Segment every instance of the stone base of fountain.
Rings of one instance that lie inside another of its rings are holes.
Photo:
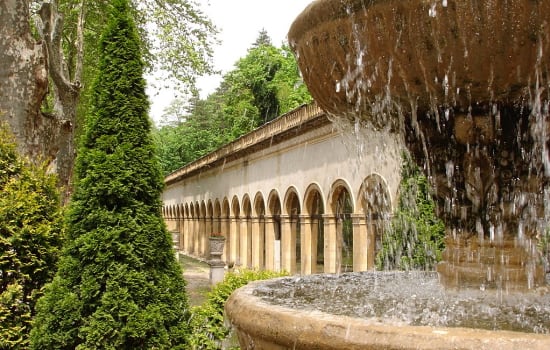
[[[487,292],[459,293],[450,293],[441,288],[434,273],[394,273],[359,273],[338,275],[313,275],[302,277],[288,277],[274,280],[254,282],[234,292],[226,303],[226,315],[238,337],[242,349],[270,350],[297,349],[434,349],[501,349],[550,349],[548,307],[537,306],[538,317],[529,321],[518,315],[516,309],[529,310],[539,302],[543,305],[549,298],[548,294],[540,293],[504,295],[498,292],[489,297]],[[452,316],[452,322],[461,326],[440,326],[439,322],[450,323],[447,315]],[[528,322],[532,328],[530,333],[521,333],[526,330],[521,328]],[[502,326],[506,330],[492,330],[486,328],[497,328]],[[487,329],[467,328],[471,325]],[[367,317],[362,314],[372,314],[379,315]],[[398,295],[391,296],[391,291],[396,291]],[[344,314],[349,311],[351,316]]]
[[[544,285],[546,281],[544,268],[541,264],[532,260],[538,256],[527,252],[530,250],[518,245],[517,240],[506,240],[499,243],[486,240],[481,242],[476,236],[467,240],[453,239],[449,237],[446,240],[446,247],[443,253],[443,261],[438,264],[437,269],[441,283],[448,288],[461,289],[501,289],[507,292],[529,290]]]

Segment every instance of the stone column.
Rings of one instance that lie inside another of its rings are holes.
[[[252,248],[251,246],[252,254],[252,268],[256,269],[260,269],[263,267],[261,263],[263,258],[263,237],[263,233],[260,226],[263,222],[262,218],[257,217],[253,217],[251,220]]]
[[[313,274],[316,263],[316,253],[317,237],[313,235],[312,218],[308,215],[301,215],[301,239],[302,241],[301,248],[302,253],[301,258],[301,274]]]
[[[265,219],[265,270],[275,271],[274,258],[275,231],[274,225],[275,221],[274,221],[272,216],[266,216]]]
[[[210,232],[216,232],[221,233],[222,231],[221,224],[220,226],[221,221],[220,217],[212,217],[212,231]]]
[[[179,251],[181,252],[185,251],[185,228],[186,224],[185,221],[185,217],[186,216],[182,215],[179,220],[180,220],[180,228],[178,234],[179,232]]]
[[[209,245],[210,244],[209,239],[209,238],[212,232],[213,234],[212,225],[212,217],[206,217],[205,220],[205,229],[203,237],[204,245],[204,251],[205,257],[209,258],[209,249],[210,249]]]
[[[324,246],[324,273],[335,273],[339,272],[338,260],[337,256],[342,253],[337,251],[339,246],[337,239],[337,221],[334,215],[330,214],[325,214],[327,215],[323,215],[324,221],[324,237],[325,241]]]
[[[296,271],[296,232],[295,223],[290,216],[286,215],[281,215],[281,261],[282,269],[289,272],[290,274],[294,274]]]
[[[196,229],[197,225],[196,218],[191,216],[190,221],[190,228],[189,226],[190,232],[189,236],[190,242],[190,248],[189,253],[192,255],[196,253],[197,242],[196,241]]]
[[[228,262],[229,251],[230,243],[229,239],[230,225],[229,219],[224,217],[220,217],[219,219],[219,223],[220,231],[225,238],[226,236],[226,243],[224,247],[224,251],[221,259],[226,262]]]
[[[208,252],[206,248],[206,218],[202,217],[199,217],[199,256],[206,258],[208,258]]]
[[[360,271],[365,271],[373,267],[369,265],[369,261],[374,251],[373,244],[374,246],[374,241],[369,239],[368,235],[366,219],[364,214],[352,214],[353,232],[353,271],[357,272]]]
[[[240,262],[241,266],[246,268],[250,267],[250,263],[252,263],[248,260],[249,250],[250,249],[249,244],[248,237],[249,233],[248,226],[248,218],[241,215],[240,222],[240,236],[239,234],[240,240],[239,250],[240,256]]]
[[[239,218],[234,216],[230,218],[230,243],[229,260],[235,264],[240,264],[240,257],[238,256],[239,246],[238,247],[239,241]]]

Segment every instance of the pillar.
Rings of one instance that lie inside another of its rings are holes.
[[[229,260],[238,266],[240,263],[240,258],[238,254],[239,248],[238,244],[239,242],[239,218],[234,216],[230,218],[230,243]]]
[[[264,253],[264,232],[263,217],[254,217],[251,220],[252,248],[251,246],[252,254],[252,268],[257,269],[264,269],[263,257]]]
[[[212,221],[212,217],[206,217],[205,220],[205,229],[203,237],[204,254],[203,256],[207,258],[209,258],[209,238],[211,234],[212,232],[213,234]]]
[[[239,224],[240,224],[240,231],[239,238],[240,236],[239,248],[240,264],[244,267],[250,267],[251,261],[249,261],[249,252],[250,248],[249,243],[249,231],[248,218],[244,216],[241,216]]]
[[[338,256],[342,253],[339,250],[340,244],[338,243],[337,230],[337,221],[334,215],[329,214],[323,215],[324,221],[324,237],[325,241],[324,246],[324,273],[335,273],[339,272]]]
[[[224,217],[220,217],[219,219],[219,223],[220,231],[225,238],[226,236],[226,243],[224,247],[224,251],[221,257],[222,261],[228,262],[229,261],[228,257],[229,257],[230,237],[229,233],[230,231],[230,223],[229,218]]]
[[[313,231],[312,218],[308,215],[301,215],[301,238],[302,242],[301,247],[301,274],[305,275],[314,273],[316,264],[316,252],[317,238]]]
[[[374,247],[373,249],[374,240],[370,241],[367,232],[367,224],[365,216],[362,214],[352,214],[353,232],[353,272],[365,271],[373,267],[373,265],[369,265],[369,258],[371,258],[374,252]]]
[[[275,271],[274,248],[275,250],[275,226],[274,228],[275,222],[272,216],[266,216],[265,219],[265,270]]]
[[[283,270],[287,271],[291,274],[296,274],[296,227],[295,223],[291,217],[287,215],[281,215],[281,265]]]

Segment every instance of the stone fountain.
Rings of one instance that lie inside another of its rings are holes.
[[[549,137],[550,0],[316,0],[294,22],[289,33],[289,43],[295,52],[305,82],[318,104],[336,118],[345,118],[377,128],[388,128],[401,138],[418,164],[422,166],[431,181],[438,206],[438,215],[445,221],[447,232],[443,260],[437,267],[439,280],[446,294],[462,289],[482,291],[504,303],[505,296],[520,293],[533,296],[529,303],[546,302],[545,271],[537,244],[541,235],[547,234],[547,219],[550,213],[548,181],[550,176]],[[288,305],[265,307],[266,299],[265,285],[259,284],[237,292],[227,304],[227,312],[245,345],[256,344],[256,349],[338,349],[365,349],[446,348],[518,348],[550,348],[549,330],[538,331],[541,335],[518,332],[515,328],[503,331],[496,324],[482,331],[464,327],[461,322],[453,328],[441,328],[439,323],[422,323],[418,326],[369,318],[362,319],[307,312],[297,317],[298,322],[291,322],[293,311]],[[235,309],[237,305],[243,309],[259,307],[268,317],[277,317],[287,328],[267,331],[270,340],[262,342],[255,331],[245,326]],[[312,342],[302,341],[309,329],[314,334]],[[325,333],[337,346],[320,340]],[[277,345],[277,337],[291,339]],[[368,288],[374,288],[378,282],[369,282]],[[292,336],[290,328],[300,331]]]

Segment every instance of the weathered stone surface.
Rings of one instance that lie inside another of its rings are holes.
[[[379,321],[331,315],[316,311],[300,311],[270,304],[253,295],[254,289],[261,285],[262,281],[251,283],[233,293],[226,303],[226,316],[231,323],[238,336],[242,349],[269,350],[334,350],[338,349],[357,350],[387,350],[426,349],[437,350],[446,349],[507,350],[518,349],[545,350],[550,348],[550,336],[537,334],[502,331],[492,331],[461,328],[427,327],[418,327],[383,323]]]

